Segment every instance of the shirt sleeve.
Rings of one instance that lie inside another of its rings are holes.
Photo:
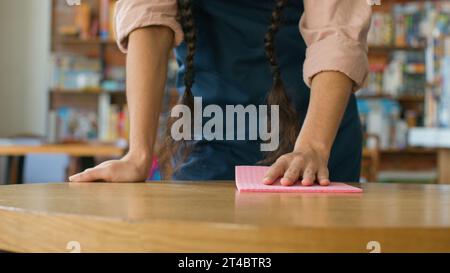
[[[300,31],[307,45],[306,58],[304,64],[303,75],[305,83],[310,87],[313,76],[323,71],[338,71],[345,74],[354,81],[354,90],[358,90],[365,83],[368,73],[368,58],[367,35],[370,27],[371,15],[372,14],[371,7],[366,0],[304,0],[305,9],[299,24]]]
[[[175,37],[175,46],[179,45],[183,39],[183,32],[180,25],[176,19],[177,13],[177,4],[176,0],[118,0],[115,11],[115,31],[117,43],[121,51],[127,53],[128,37],[131,32],[139,28],[155,25],[166,26],[173,30]]]

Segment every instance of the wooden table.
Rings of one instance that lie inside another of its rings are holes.
[[[29,154],[65,154],[69,156],[74,156],[78,157],[87,156],[109,156],[118,157],[123,155],[125,149],[116,145],[96,144],[43,144],[41,145],[0,145],[0,155],[17,156],[21,156]]]
[[[51,144],[29,145],[0,145],[0,156],[11,156],[12,158],[9,170],[10,175],[9,179],[11,184],[15,184],[20,181],[19,176],[20,169],[19,158],[31,154],[64,154],[71,157],[71,159],[67,173],[67,177],[82,169],[93,166],[93,157],[122,157],[127,149],[113,144],[91,143],[93,144],[85,143],[73,143],[71,144]],[[87,161],[87,165],[82,163]]]
[[[378,150],[365,148],[363,151],[363,166],[369,166],[374,169],[374,172],[395,170],[393,171],[427,171],[436,169],[438,173],[437,182],[439,184],[450,184],[450,148],[411,148],[401,149],[386,149]],[[370,180],[371,182],[375,182],[377,180]]]
[[[185,183],[165,182],[140,184],[107,184],[103,183],[85,184],[37,184],[0,186],[0,250],[15,252],[67,252],[66,247],[74,244],[79,246],[82,252],[252,252],[369,252],[366,246],[373,244],[380,247],[381,252],[432,252],[441,251],[450,252],[450,185],[362,184],[363,194],[238,193],[233,183],[216,182],[208,183]]]

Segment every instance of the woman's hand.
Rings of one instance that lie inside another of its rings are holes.
[[[281,156],[269,169],[264,180],[264,184],[271,184],[280,177],[281,179],[281,184],[288,186],[294,184],[298,179],[302,179],[301,183],[306,186],[311,186],[316,180],[321,185],[325,186],[330,184],[328,170],[327,166],[331,149],[352,90],[353,83],[351,79],[341,72],[329,71],[319,72],[312,80],[311,93],[307,114],[296,142],[293,152]]]
[[[328,153],[318,148],[314,148],[311,144],[307,146],[299,147],[292,152],[279,157],[277,161],[269,168],[263,181],[266,184],[273,184],[279,177],[282,185],[286,186],[290,186],[300,179],[303,186],[311,186],[317,181],[320,185],[325,186],[330,184],[327,165],[328,161]]]
[[[69,182],[96,182],[100,181],[107,182],[145,182],[148,175],[149,168],[151,163],[147,160],[141,161],[136,159],[129,155],[125,155],[122,159],[116,160],[112,160],[104,162],[93,168],[87,169],[82,172],[69,177]]]
[[[153,26],[134,30],[128,37],[128,49],[126,69],[127,75],[126,83],[127,101],[130,113],[130,152],[121,159],[104,162],[96,167],[70,177],[70,182],[93,182],[97,181],[118,182],[142,182],[146,180],[151,163],[151,158],[147,155],[152,155],[159,121],[160,110],[165,88],[169,55],[173,46],[174,34],[170,28],[163,26]]]

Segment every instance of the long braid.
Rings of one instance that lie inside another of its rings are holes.
[[[182,100],[184,102],[193,102],[192,88],[194,81],[194,57],[196,49],[196,44],[197,36],[194,24],[192,6],[192,0],[178,0],[178,4],[179,16],[182,28],[184,33],[184,37],[187,48],[187,53],[185,61],[185,73],[184,77],[185,91]]]
[[[266,56],[270,65],[273,78],[273,83],[271,91],[268,94],[267,101],[270,110],[270,105],[279,105],[279,120],[280,124],[279,128],[283,135],[280,138],[279,148],[275,151],[267,153],[262,163],[271,164],[280,156],[291,151],[295,142],[300,126],[296,112],[290,101],[283,84],[281,77],[280,68],[277,61],[275,50],[275,37],[281,25],[282,13],[283,9],[287,3],[287,0],[276,0],[275,7],[272,12],[270,25],[264,39],[264,45]]]
[[[270,110],[270,105],[280,105],[280,131],[283,132],[283,138],[280,139],[280,148],[274,152],[268,153],[262,163],[272,163],[280,156],[285,153],[289,152],[292,148],[298,133],[300,125],[297,119],[296,111],[290,102],[282,82],[280,70],[276,58],[274,46],[274,39],[280,27],[282,12],[288,0],[276,0],[274,9],[271,16],[271,22],[264,39],[265,52],[268,59],[273,77],[273,84],[272,89],[269,93],[267,99]],[[185,63],[185,72],[184,79],[185,91],[178,103],[186,105],[193,111],[194,105],[194,100],[192,92],[192,88],[194,81],[194,57],[196,49],[196,42],[197,36],[193,19],[192,4],[192,0],[177,0],[178,4],[178,19],[182,27],[187,48],[187,53]],[[165,144],[160,151],[160,163],[162,167],[164,176],[169,177],[173,170],[170,167],[170,161],[173,155],[181,149],[185,160],[190,152],[184,140],[180,142],[175,142],[171,136],[171,127],[176,119],[169,117],[168,125],[166,129],[165,140]]]
[[[188,106],[192,114],[194,107],[194,99],[192,91],[192,87],[194,83],[195,74],[194,67],[194,59],[196,48],[196,44],[197,36],[193,17],[192,0],[177,0],[178,12],[178,19],[184,33],[184,39],[187,49],[185,64],[184,82],[185,88],[184,94],[179,99],[178,104],[180,104]],[[170,178],[171,174],[178,168],[171,168],[171,160],[173,156],[180,151],[183,158],[181,159],[185,160],[190,152],[190,150],[187,145],[186,140],[174,141],[171,135],[171,128],[176,119],[169,116],[169,118],[165,134],[165,145],[162,146],[159,153],[159,161],[163,171],[164,177]],[[193,118],[191,121],[191,129],[192,128]]]

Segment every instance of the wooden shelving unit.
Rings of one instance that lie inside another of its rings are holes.
[[[62,22],[66,22],[69,18],[61,17],[57,9],[57,2],[65,2],[65,0],[52,0],[53,15],[52,24],[52,38],[51,43],[53,52],[71,52],[88,56],[92,58],[97,58],[101,61],[103,72],[108,65],[125,65],[125,56],[119,51],[115,41],[111,39],[103,40],[97,37],[86,39],[80,39],[76,37],[69,37],[61,36],[55,31]],[[49,90],[49,109],[55,109],[61,106],[68,106],[94,109],[98,109],[99,101],[101,97],[107,96],[109,101],[116,104],[126,104],[126,97],[124,91],[109,92],[100,89],[83,91],[75,90]],[[436,150],[432,149],[411,149],[388,149],[379,151],[380,170],[393,167],[402,169],[429,168],[436,164]],[[392,52],[401,50],[404,51],[425,52],[425,46],[415,47],[396,46],[369,46],[369,56],[370,60],[388,60]],[[412,109],[418,111],[423,111],[424,103],[424,96],[406,96],[394,97],[382,94],[375,96],[361,96],[361,98],[372,99],[384,97],[397,100],[405,109]],[[383,0],[381,6],[375,6],[373,10],[387,12],[391,9],[393,4],[411,2],[407,0]],[[84,0],[92,4],[94,12],[98,12],[99,0]]]
[[[418,46],[394,45],[396,44],[388,45],[369,45],[369,60],[375,63],[380,62],[388,62],[391,57],[391,54],[396,51],[411,52],[420,52],[425,53],[427,46],[424,42]],[[395,4],[417,3],[432,2],[434,1],[403,0],[382,0],[380,6],[374,5],[373,8],[373,12],[390,13],[391,15]],[[392,99],[397,99],[400,103],[405,102],[412,103],[410,102],[420,103],[424,103],[424,96],[402,96],[398,98],[394,98],[390,97]]]
[[[78,35],[62,35],[59,30],[65,26],[73,24],[77,20],[76,15],[76,7],[66,5],[64,0],[52,0],[52,20],[51,25],[52,29],[51,46],[52,53],[68,53],[87,57],[91,59],[98,60],[101,65],[101,83],[106,79],[106,71],[108,67],[113,66],[125,67],[125,56],[118,48],[114,39],[110,33],[110,38],[104,39],[100,38],[99,32],[92,31],[89,37],[82,37]],[[118,105],[122,108],[126,103],[125,90],[109,91],[103,90],[100,86],[96,88],[91,88],[84,90],[60,89],[50,89],[48,93],[49,104],[49,111],[57,109],[61,107],[71,107],[75,109],[82,109],[96,112],[101,116],[100,101],[107,101],[112,104]],[[96,21],[98,30],[100,30],[99,22],[101,15],[101,0],[87,0],[82,3],[89,5],[91,21]],[[115,1],[110,1],[111,5]]]
[[[388,63],[391,57],[392,53],[396,51],[411,52],[422,52],[425,56],[426,45],[422,44],[419,46],[405,46],[403,45],[399,46],[394,44],[392,45],[369,45],[369,62],[374,63]],[[397,97],[393,97],[389,95],[380,94],[380,95],[369,97],[365,96],[361,96],[361,98],[374,98],[381,97],[393,99],[398,101],[400,105],[408,110],[415,110],[420,113],[423,113],[424,95],[417,96],[413,95],[404,95]],[[377,6],[373,6],[373,12],[391,13],[395,4],[403,4],[411,2],[421,2],[423,1],[411,0],[382,0],[381,5]]]
[[[409,171],[425,171],[437,169],[440,173],[438,161],[438,150],[427,148],[415,148],[408,147],[404,148],[396,148],[380,149],[375,157],[379,161],[378,171],[388,171],[392,170]],[[369,62],[374,63],[387,63],[391,60],[392,53],[397,51],[410,52],[425,53],[427,46],[425,44],[418,46],[375,45],[369,45]],[[387,94],[389,92],[382,92],[386,94],[372,95],[363,95],[357,97],[363,99],[378,99],[385,98],[397,101],[400,105],[403,111],[411,111],[423,115],[425,106],[425,95],[403,95],[396,97]],[[413,2],[421,3],[426,1],[408,0],[382,0],[380,6],[373,6],[373,12],[391,13],[395,4],[399,4]],[[373,151],[366,149],[363,156],[364,160],[369,161],[373,160]]]

